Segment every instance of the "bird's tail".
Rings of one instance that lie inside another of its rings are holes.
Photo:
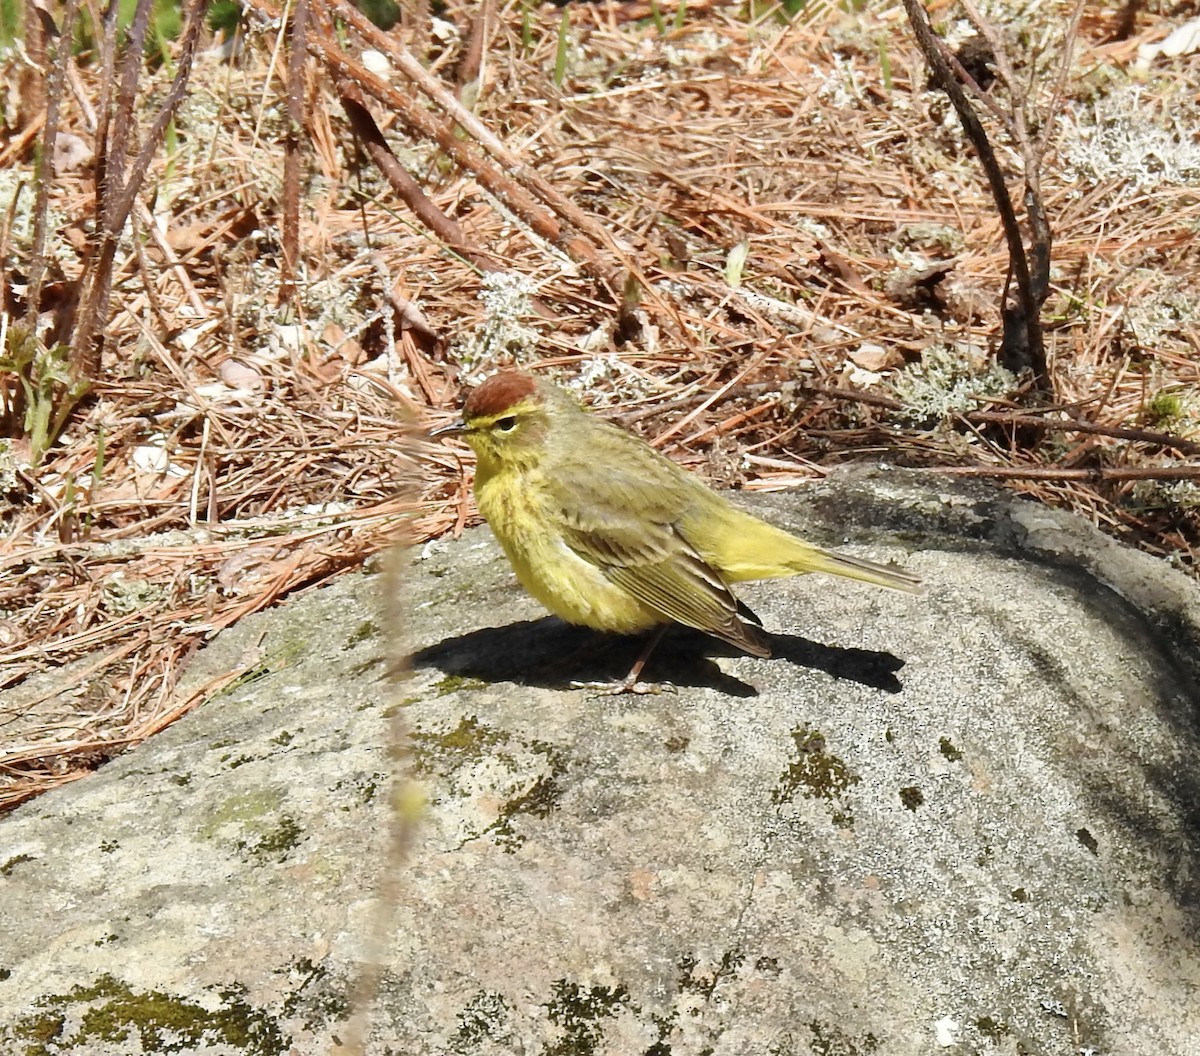
[[[783,577],[814,572],[831,574],[912,593],[923,593],[920,578],[898,568],[824,549],[742,511],[725,505],[698,526],[682,525],[684,537],[712,567],[719,569],[727,582],[735,582]]]
[[[836,575],[915,594],[925,593],[920,578],[893,566],[881,564],[864,559],[803,544],[806,552],[787,563],[798,573],[819,572]]]

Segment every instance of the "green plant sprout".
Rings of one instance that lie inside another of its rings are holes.
[[[19,382],[23,395],[24,414],[23,427],[25,436],[29,439],[31,464],[36,467],[61,432],[74,408],[89,389],[89,383],[75,375],[69,364],[69,351],[66,345],[43,346],[31,328],[23,324],[10,324],[4,336],[3,351],[0,355],[0,372],[11,373]]]
[[[650,0],[649,4],[652,19],[659,35],[662,36],[666,34],[666,23],[659,6],[657,0]]]

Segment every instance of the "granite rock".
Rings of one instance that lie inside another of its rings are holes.
[[[819,577],[746,585],[742,593],[772,632],[775,658],[750,659],[694,634],[671,631],[646,674],[675,688],[646,697],[603,697],[568,683],[622,674],[638,645],[563,626],[521,593],[486,528],[415,552],[403,581],[408,628],[386,628],[382,575],[352,574],[219,634],[187,674],[192,686],[236,669],[245,677],[166,731],[91,775],[0,818],[0,1053],[318,1054],[339,1051],[360,958],[383,951],[369,1053],[667,1056],[842,1056],[998,1053],[1193,1056],[1200,1040],[1200,589],[1164,563],[1111,542],[1079,519],[995,492],[880,470],[836,477],[806,491],[743,500],[776,523],[879,560],[897,559],[926,578],[923,599]],[[428,803],[401,858],[390,844],[393,726],[406,729],[404,782],[421,781]],[[393,685],[387,663],[401,632],[412,642],[413,674]],[[382,877],[395,882],[392,922],[381,934],[375,898]]]

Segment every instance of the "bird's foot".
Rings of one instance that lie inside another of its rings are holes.
[[[573,689],[589,690],[604,696],[618,696],[626,694],[651,695],[677,692],[677,687],[670,683],[651,683],[628,679],[604,681],[572,681],[569,686]]]

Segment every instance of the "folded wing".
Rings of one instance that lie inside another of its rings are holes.
[[[759,657],[771,655],[762,631],[740,618],[745,612],[720,573],[701,558],[676,527],[689,501],[689,492],[696,484],[680,469],[681,484],[663,488],[661,465],[655,466],[656,473],[639,472],[637,462],[648,456],[657,460],[655,452],[631,452],[631,465],[606,467],[602,492],[596,488],[595,466],[575,459],[564,459],[548,482],[562,522],[564,539],[574,552],[602,570],[607,578],[664,619],[693,627]]]

